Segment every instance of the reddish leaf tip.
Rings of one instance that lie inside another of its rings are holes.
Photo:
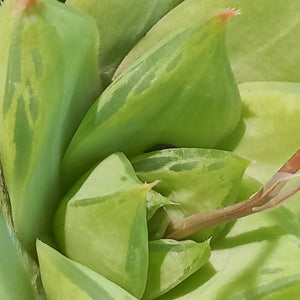
[[[17,2],[16,0],[18,10],[21,11],[25,10],[29,7],[28,6],[37,2],[37,0],[18,0]]]
[[[217,16],[220,17],[221,20],[225,22],[226,22],[231,19],[231,18],[240,14],[241,13],[240,10],[237,10],[228,8],[226,9],[225,9],[220,12],[219,12]]]
[[[35,1],[37,0],[23,0],[25,10],[30,4],[37,2]]]

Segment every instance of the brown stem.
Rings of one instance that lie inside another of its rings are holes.
[[[238,219],[265,209],[256,210],[256,208],[264,206],[275,197],[271,195],[275,188],[268,193],[265,192],[265,186],[261,190],[245,201],[212,211],[196,214],[178,221],[171,223],[166,230],[164,237],[179,240],[183,239],[194,233],[198,232],[206,228]],[[284,172],[285,173],[295,174],[300,168],[300,148],[284,165],[276,174]]]
[[[1,161],[1,155],[0,158],[0,211],[2,208],[2,211],[8,223],[12,228],[13,226],[12,210],[11,205],[7,188],[5,181],[3,169]]]
[[[282,167],[279,171],[281,172],[285,172],[289,173],[294,174],[300,169],[300,148]]]

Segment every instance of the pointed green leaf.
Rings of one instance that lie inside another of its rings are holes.
[[[130,50],[141,37],[164,15],[183,0],[145,0],[141,1],[137,0],[85,0],[67,0],[66,4],[77,8],[95,18],[98,27],[100,40],[101,40],[99,52],[99,68],[100,76],[104,85],[109,84],[116,68],[121,61]]]
[[[128,191],[91,199],[71,200],[68,204],[65,214],[65,218],[56,222],[56,231],[59,230],[64,237],[62,248],[64,253],[72,259],[87,266],[112,281],[119,285],[132,294],[139,298],[144,292],[147,275],[147,266],[148,262],[146,210],[145,201],[149,186],[142,186]]]
[[[289,0],[285,1],[279,0],[268,0],[264,1],[258,0],[185,0],[157,23],[147,34],[129,53],[118,69],[115,77],[121,73],[140,57],[170,34],[174,32],[181,32],[192,26],[197,22],[204,22],[224,8],[231,7],[241,9],[241,15],[230,22],[228,29],[228,33],[227,46],[229,58],[236,78],[238,82],[254,81],[299,81],[300,77],[300,63],[299,56],[300,38],[299,34],[300,28],[299,16],[300,4],[299,0]]]
[[[149,242],[149,267],[148,276],[145,294],[142,299],[153,299],[167,292],[194,273],[208,261],[210,254],[210,248],[208,243],[201,243],[201,244],[191,241],[184,241],[180,242],[173,240],[158,240],[156,241]]]
[[[62,202],[56,214],[54,222],[54,230],[58,243],[65,254],[72,259],[85,265],[119,285],[137,297],[141,297],[144,291],[147,277],[148,253],[148,243],[146,211],[146,197],[152,185],[146,184],[141,184],[135,175],[132,166],[123,154],[119,153],[110,156],[91,171],[74,187]]]
[[[179,208],[166,209],[173,212],[168,214],[172,219],[183,218],[183,217],[202,212],[209,211],[232,204],[236,201],[238,194],[241,180],[248,161],[230,153],[222,150],[216,150],[183,148],[181,149],[169,149],[146,154],[137,157],[132,160],[135,169],[139,178],[142,180],[151,182],[155,178],[160,181],[155,187],[155,189],[172,201],[179,204]],[[204,236],[209,235],[214,231],[209,229]]]
[[[134,300],[135,298],[120,287],[88,268],[65,257],[47,245],[37,240],[37,248],[43,283],[47,296],[48,300],[64,300],[68,299],[79,300]]]
[[[236,127],[240,118],[240,97],[226,56],[224,41],[225,19],[221,15],[214,18],[203,27],[198,25],[183,33],[172,37],[149,52],[131,68],[110,85],[100,97],[87,114],[74,137],[64,158],[62,169],[65,181],[69,183],[73,179],[74,180],[94,164],[108,155],[120,150],[130,157],[158,144],[172,144],[177,146],[194,147],[213,147]]]
[[[103,196],[117,192],[121,192],[144,185],[137,177],[131,163],[123,153],[116,153],[111,155],[87,173],[83,177],[72,189],[72,190],[63,202],[63,203],[67,203],[73,196],[73,200]],[[173,204],[170,200],[153,190],[150,190],[147,195],[146,201],[147,211],[147,220],[153,216],[157,209],[163,206]]]
[[[0,125],[1,139],[0,150],[6,179],[12,205],[14,224],[19,237],[26,247],[33,253],[36,237],[45,232],[49,232],[52,215],[60,197],[59,169],[61,157],[70,139],[84,114],[97,94],[99,89],[97,66],[98,34],[96,26],[93,20],[81,13],[54,0],[43,0],[32,3],[22,10],[17,6],[19,1],[7,0],[0,11],[0,23],[9,19],[8,25],[10,30],[0,30],[0,40],[8,43],[1,43],[0,50],[5,55],[0,57],[0,76],[1,80],[0,91]]]

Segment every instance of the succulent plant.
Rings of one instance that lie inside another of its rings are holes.
[[[300,298],[300,199],[299,194],[300,142],[300,61],[298,53],[300,42],[299,1],[219,0],[128,0],[66,0],[4,0],[0,6],[0,238],[0,300],[68,299],[85,300],[183,299],[194,300],[260,299],[265,300],[284,299],[293,300]]]

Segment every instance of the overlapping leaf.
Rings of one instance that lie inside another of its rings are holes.
[[[208,22],[205,26],[197,25],[187,31],[175,36],[170,36],[169,40],[159,45],[145,56],[106,89],[84,118],[65,155],[62,167],[65,182],[70,183],[93,165],[112,153],[121,151],[130,156],[135,155],[157,144],[169,144],[177,146],[194,147],[213,147],[236,127],[240,117],[240,97],[225,53],[224,34],[226,20],[235,13],[231,11],[226,11]]]
[[[135,298],[120,287],[88,268],[65,257],[54,249],[40,241],[37,241],[37,248],[41,270],[43,283],[47,296],[48,300],[66,299],[83,300],[134,300]]]
[[[247,161],[229,152],[219,150],[197,149],[184,148],[182,149],[169,149],[146,154],[137,157],[132,160],[135,169],[139,178],[149,182],[153,181],[153,179],[160,180],[155,189],[167,197],[172,201],[180,205],[172,209],[173,213],[169,210],[169,215],[171,219],[175,220],[198,213],[212,210],[232,204],[236,201],[239,191],[240,183],[245,169],[248,163]],[[202,233],[202,238],[211,235],[217,228]],[[173,215],[177,209],[175,217]]]
[[[296,82],[300,80],[300,62],[298,53],[298,49],[300,45],[300,37],[299,33],[300,27],[299,15],[300,5],[299,1],[295,0],[289,0],[285,1],[277,0],[267,0],[263,1],[257,0],[201,0],[186,0],[175,8],[152,28],[147,34],[131,51],[119,68],[116,74],[119,74],[145,53],[174,31],[179,32],[185,30],[197,22],[204,22],[213,15],[217,14],[220,10],[229,7],[235,7],[240,9],[242,13],[239,17],[234,19],[228,27],[228,33],[227,46],[229,58],[236,78],[238,82],[257,81],[267,80],[270,81],[291,81]]]
[[[97,71],[98,34],[96,26],[91,18],[54,0],[46,0],[30,3],[25,9],[18,1],[7,0],[0,11],[1,28],[5,28],[7,20],[8,30],[1,30],[0,35],[1,44],[0,71],[1,75],[0,96],[0,108],[1,156],[11,201],[14,224],[18,235],[28,250],[34,253],[35,238],[42,233],[50,231],[52,215],[60,197],[59,167],[62,154],[82,117],[96,96],[99,89],[99,81]]]
[[[119,153],[110,156],[87,174],[83,178],[70,192],[62,202],[56,214],[54,225],[57,240],[64,253],[70,258],[85,265],[119,285],[135,296],[139,298],[143,295],[147,277],[148,255],[148,243],[146,205],[146,198],[152,185],[141,183],[137,178],[132,167],[124,154]],[[158,207],[169,203],[167,199],[161,196],[156,192],[151,192],[152,200],[148,200],[149,213],[153,213]]]
[[[77,8],[95,18],[98,26],[100,40],[99,57],[99,69],[101,80],[105,86],[109,84],[116,68],[121,61],[130,50],[141,37],[164,15],[183,0],[145,0],[141,1],[137,0],[85,0],[67,0],[66,4]]]

